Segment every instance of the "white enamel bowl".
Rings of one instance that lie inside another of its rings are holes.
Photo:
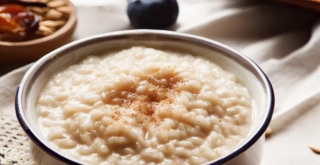
[[[122,31],[98,35],[73,42],[53,51],[40,59],[27,71],[17,91],[16,100],[16,112],[19,122],[31,141],[31,150],[35,161],[39,164],[51,165],[68,164],[78,165],[83,163],[63,153],[48,143],[47,139],[42,135],[38,125],[35,109],[36,99],[40,91],[50,77],[56,73],[95,52],[99,52],[117,48],[125,48],[136,45],[143,45],[158,48],[164,48],[184,51],[196,55],[200,55],[212,60],[226,70],[235,74],[239,79],[250,91],[254,99],[256,106],[253,111],[253,123],[247,138],[233,151],[227,155],[206,164],[217,165],[223,164],[230,165],[257,165],[261,162],[263,151],[264,137],[264,133],[271,119],[274,105],[274,96],[272,86],[264,73],[253,61],[237,52],[222,44],[208,39],[186,34],[174,32],[153,30],[131,30],[129,31]]]

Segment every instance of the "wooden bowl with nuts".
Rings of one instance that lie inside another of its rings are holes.
[[[28,62],[36,60],[53,50],[71,41],[72,41],[72,36],[77,24],[76,10],[73,4],[67,0],[0,0],[0,62]]]

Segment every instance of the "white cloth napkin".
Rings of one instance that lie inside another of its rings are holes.
[[[262,165],[300,165],[304,164],[315,165],[320,165],[320,155],[315,155],[307,146],[317,143],[320,147],[320,132],[317,125],[320,121],[320,86],[318,87],[320,76],[320,71],[319,67],[320,59],[318,52],[320,48],[320,27],[317,22],[318,15],[313,12],[269,2],[252,0],[179,0],[180,14],[177,23],[171,30],[203,36],[223,43],[230,46],[248,56],[261,66],[270,79],[274,87],[276,98],[276,104],[274,116],[271,125],[273,132],[272,137],[267,139]],[[107,32],[132,28],[126,15],[126,0],[71,0],[77,5],[79,22],[74,37],[76,39]],[[0,104],[0,108],[13,108],[13,98],[15,89],[25,69],[21,69],[15,73],[0,79]]]

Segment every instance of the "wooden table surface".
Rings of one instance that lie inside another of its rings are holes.
[[[314,10],[316,11],[320,11],[320,0],[274,0],[276,1],[287,4],[293,5],[298,7],[302,7],[308,9]]]
[[[11,71],[13,71],[13,70],[28,64],[29,63],[7,63],[9,64],[4,63],[0,63],[0,77]]]

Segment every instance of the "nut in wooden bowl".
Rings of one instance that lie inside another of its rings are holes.
[[[72,35],[76,27],[77,22],[76,15],[76,10],[73,4],[67,0],[37,0],[36,2],[33,0],[0,0],[0,62],[27,62],[36,60],[51,51],[71,41],[72,41]],[[10,12],[13,7],[17,8],[24,12],[18,13]],[[5,26],[7,24],[1,24],[1,20],[14,22]],[[30,21],[20,21],[27,17]],[[20,15],[25,16],[20,19],[18,19]],[[8,4],[8,1],[15,3],[13,4]],[[9,14],[11,17],[6,18]],[[14,18],[11,20],[8,18]]]

